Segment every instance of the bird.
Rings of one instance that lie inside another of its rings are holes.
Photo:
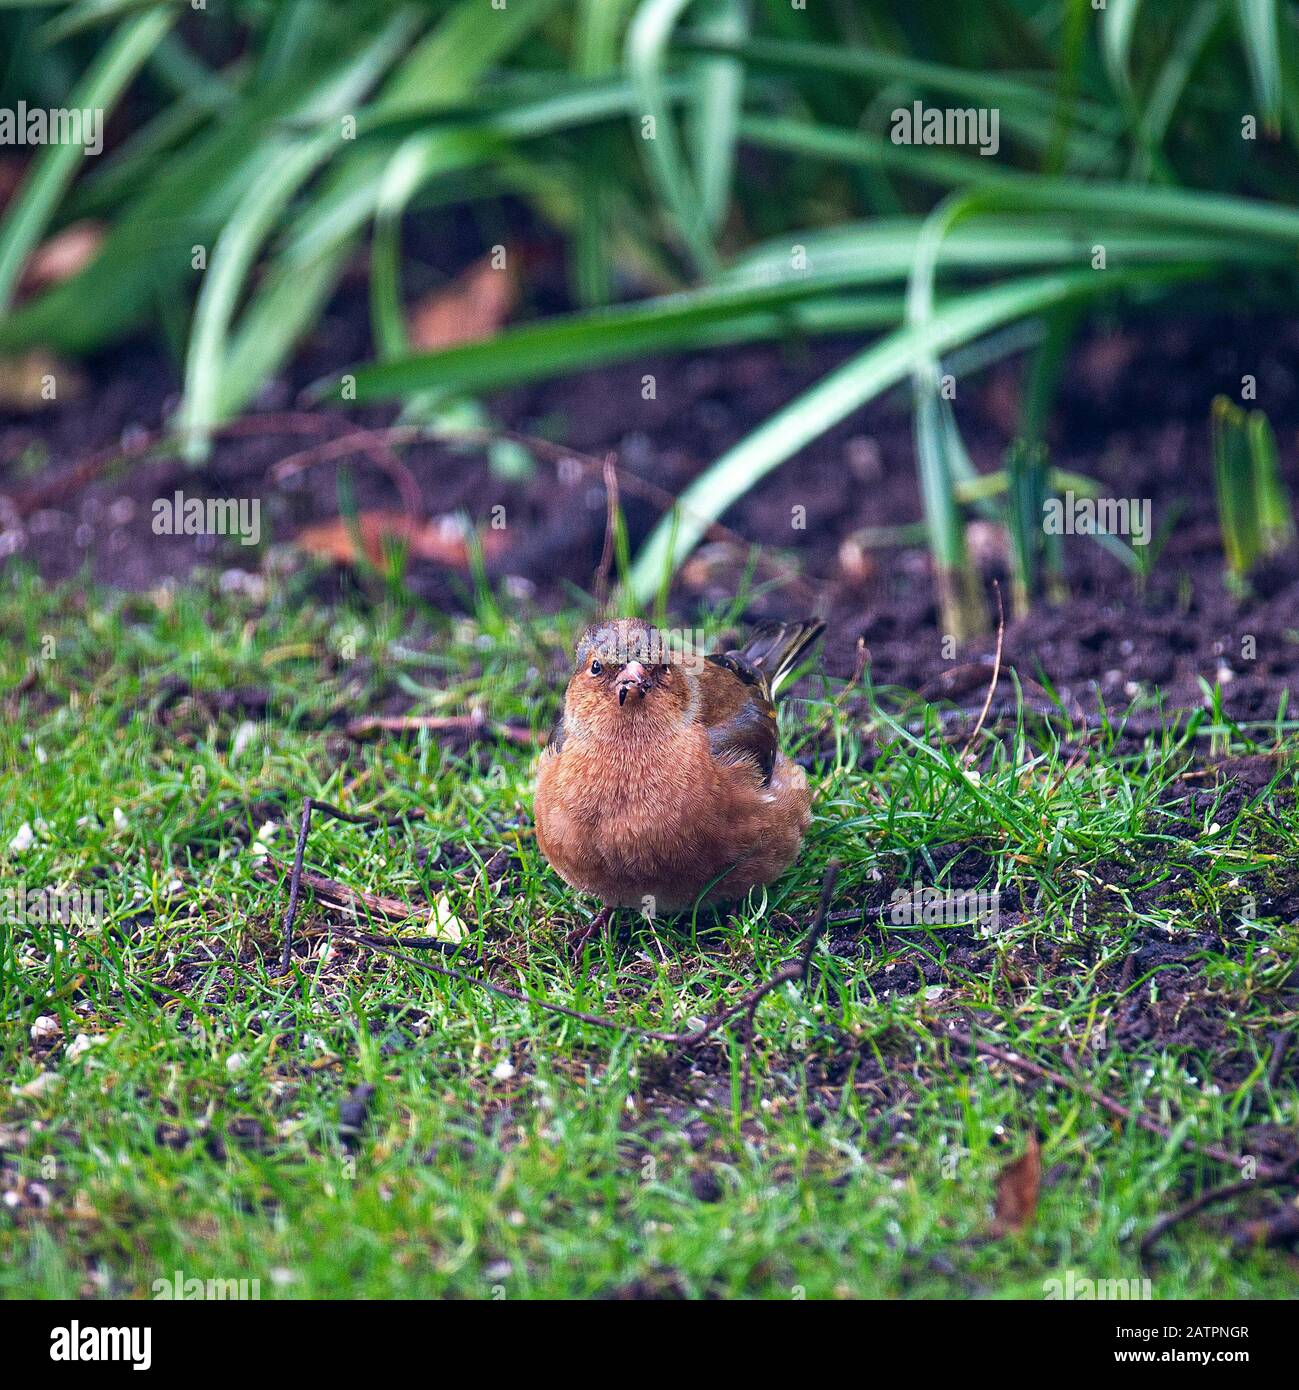
[[[741,900],[751,888],[773,882],[794,862],[811,819],[811,795],[805,771],[780,751],[775,702],[781,683],[803,660],[826,627],[820,619],[760,623],[741,648],[704,654],[689,634],[659,630],[640,618],[619,618],[588,628],[579,641],[559,720],[538,762],[534,803],[537,841],[546,860],[567,884],[604,904],[594,920],[573,934],[576,945],[607,925],[615,909],[636,908],[649,919],[693,905]]]

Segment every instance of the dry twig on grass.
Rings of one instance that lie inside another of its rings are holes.
[[[1004,612],[999,584],[994,584],[997,599],[998,619],[995,650],[992,674],[984,702],[976,723],[960,755],[960,760],[964,765],[974,743],[982,729],[987,717],[999,681],[1002,661],[1005,625]]]
[[[1150,1256],[1156,1243],[1174,1227],[1186,1219],[1207,1208],[1248,1192],[1299,1180],[1299,1154],[1296,1154],[1276,1171],[1264,1176],[1232,1182],[1208,1189],[1157,1219],[1143,1236],[1138,1250],[1143,1260]]]
[[[743,1031],[746,1085],[750,1072],[749,1053],[752,1043],[752,1019],[761,1000],[786,983],[808,981],[814,951],[824,932],[839,866],[834,860],[826,867],[817,912],[798,956],[736,1000],[718,1010],[697,1029],[682,1031],[651,1029],[622,1020],[570,1008],[409,953],[399,947],[424,946],[425,940],[404,940],[396,945],[374,936],[333,926],[338,936],[437,975],[462,982],[498,996],[604,1028],[686,1048],[698,1044],[742,1013],[748,1019]],[[302,882],[324,884],[329,893],[346,904],[370,906],[386,915],[417,916],[415,909],[397,900],[356,892],[333,880],[303,872],[303,861],[312,812],[317,810],[351,823],[382,826],[401,823],[401,817],[387,822],[351,814],[312,798],[305,799],[290,877],[289,899],[282,928],[284,941],[279,973],[286,973],[290,965],[294,928]],[[429,944],[445,944],[430,938]]]

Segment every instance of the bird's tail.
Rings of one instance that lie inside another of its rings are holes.
[[[795,670],[824,631],[826,624],[822,619],[808,619],[794,622],[765,621],[757,626],[738,655],[746,662],[765,677],[774,699],[786,677]]]

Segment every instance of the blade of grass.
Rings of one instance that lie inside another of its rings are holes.
[[[1262,551],[1254,484],[1254,473],[1247,436],[1245,412],[1224,396],[1214,398],[1211,412],[1213,443],[1214,473],[1223,545],[1227,560],[1228,580],[1234,589],[1243,589]]]
[[[583,167],[579,218],[573,237],[571,265],[579,302],[585,306],[607,304],[612,297],[611,264],[607,246],[609,194],[607,173],[599,168]],[[576,71],[585,79],[606,76],[616,69],[618,61],[618,37],[625,10],[631,0],[580,0],[577,38],[573,60]]]
[[[1138,112],[1138,123],[1131,171],[1134,178],[1145,179],[1160,153],[1166,131],[1194,70],[1225,13],[1223,0],[1199,0],[1186,22],[1180,26],[1169,55]]]
[[[962,642],[986,630],[987,614],[977,574],[966,547],[964,519],[955,499],[956,467],[953,456],[962,450],[950,402],[941,396],[936,374],[931,380],[916,383],[915,436],[921,492],[943,632]]]
[[[229,334],[237,303],[260,248],[298,188],[336,148],[338,136],[331,130],[307,140],[279,141],[273,146],[271,163],[226,222],[218,238],[199,293],[186,363],[184,395],[177,416],[183,457],[194,463],[207,456],[212,429],[220,422],[220,401],[229,398],[222,381]]]
[[[851,227],[827,234],[794,233],[809,254],[806,269],[792,268],[787,238],[776,248],[759,248],[712,287],[642,303],[520,326],[497,336],[490,344],[474,344],[354,369],[359,399],[390,397],[435,386],[477,391],[626,358],[638,352],[667,351],[773,336],[792,328],[812,333],[850,324],[893,326],[888,316],[897,301],[881,297],[844,305],[841,312],[814,296],[899,281],[910,273],[921,220],[904,219],[897,222]],[[1070,231],[990,217],[957,225],[935,250],[939,265],[992,271],[1041,264],[1077,265],[1087,261],[1091,242]],[[1138,260],[1191,261],[1234,252],[1265,260],[1285,260],[1287,252],[1277,245],[1190,237],[1183,234],[1123,232],[1106,242],[1116,266]]]
[[[774,291],[758,301],[751,292],[708,290],[662,297],[656,300],[523,325],[484,343],[475,343],[353,368],[358,401],[396,397],[433,387],[462,391],[479,391],[525,381],[537,381],[590,366],[647,353],[672,351],[788,334],[793,329],[809,332],[887,326],[896,322],[903,304],[899,296],[849,297],[825,303],[795,304],[791,293]]]
[[[1126,101],[1132,97],[1132,86],[1130,68],[1132,43],[1141,0],[1109,0],[1102,22],[1102,44],[1107,71],[1118,95]]]
[[[882,83],[897,83],[1001,108],[1012,105],[1035,111],[1042,119],[1050,119],[1055,107],[1049,91],[1005,73],[987,73],[875,49],[805,41],[756,38],[734,41],[691,29],[674,38],[674,46],[686,51],[726,53],[753,64],[808,71],[816,74],[862,77]],[[1101,103],[1086,100],[1079,103],[1079,117],[1101,132],[1118,133],[1123,118]]]
[[[1246,424],[1253,479],[1253,490],[1257,511],[1262,549],[1269,555],[1278,553],[1293,541],[1295,533],[1294,519],[1289,497],[1281,479],[1275,435],[1265,413],[1259,409],[1249,413]]]

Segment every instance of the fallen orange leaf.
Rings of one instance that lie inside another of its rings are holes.
[[[93,259],[102,244],[104,233],[103,224],[90,220],[82,220],[69,225],[40,245],[32,254],[24,268],[20,283],[23,289],[30,292],[61,283],[71,278]]]
[[[410,556],[465,571],[470,564],[465,523],[458,515],[446,515],[423,522],[415,521],[405,512],[374,510],[360,513],[355,521],[366,556],[375,567],[383,566],[385,547],[404,544]],[[337,564],[351,564],[356,558],[352,531],[342,517],[303,528],[297,535],[297,544],[310,553]],[[506,538],[501,530],[489,530],[478,533],[485,559],[491,559],[503,549]]]
[[[1024,1231],[1035,1219],[1039,1197],[1041,1176],[1040,1147],[1035,1135],[1030,1134],[1024,1153],[1004,1168],[998,1178],[993,1231],[997,1235]]]
[[[409,332],[412,348],[428,351],[491,338],[508,318],[516,300],[518,287],[511,258],[507,256],[502,267],[493,266],[493,257],[489,256],[474,263],[452,282],[427,296],[415,306],[410,316]]]

